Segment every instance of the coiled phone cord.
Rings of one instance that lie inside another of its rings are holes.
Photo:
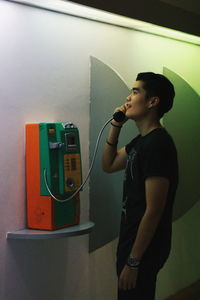
[[[105,128],[108,124],[109,123],[110,123],[112,119],[113,121],[113,117],[106,121],[106,122],[101,129],[97,138],[97,139],[93,156],[90,168],[89,169],[88,173],[84,181],[78,189],[69,197],[65,199],[59,199],[54,196],[51,191],[48,184],[47,179],[47,171],[45,167],[44,171],[44,179],[46,187],[49,193],[53,199],[61,203],[66,202],[70,200],[76,196],[85,185],[89,177],[93,167],[97,152],[100,140],[100,139]]]

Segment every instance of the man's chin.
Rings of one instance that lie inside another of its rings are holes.
[[[134,120],[138,117],[132,114],[129,114],[127,111],[126,114],[125,114],[128,119]]]

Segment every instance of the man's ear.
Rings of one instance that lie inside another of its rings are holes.
[[[160,98],[156,96],[154,96],[150,98],[149,101],[149,106],[147,107],[152,108],[154,107],[159,105],[158,104],[160,103]]]

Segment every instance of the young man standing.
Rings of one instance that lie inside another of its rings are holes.
[[[117,272],[119,280],[118,285],[118,300],[151,300],[155,299],[156,278],[159,271],[163,266],[169,255],[171,246],[172,209],[178,182],[178,173],[177,152],[172,138],[160,123],[160,118],[171,109],[175,95],[174,88],[171,82],[163,75],[150,72],[138,74],[131,93],[127,98],[126,103],[114,111],[122,111],[125,115],[125,119],[123,122],[111,121],[111,126],[103,153],[103,157],[102,162],[104,171],[110,173],[125,169],[123,193],[123,205],[121,221],[119,241],[117,251]],[[134,120],[138,129],[140,134],[134,138],[129,144],[118,150],[117,147],[118,139],[122,126],[128,120]]]

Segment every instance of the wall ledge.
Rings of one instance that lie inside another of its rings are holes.
[[[65,228],[52,231],[38,230],[28,229],[24,229],[13,232],[7,232],[6,238],[9,239],[21,239],[25,240],[34,239],[52,239],[63,238],[73,236],[77,236],[90,233],[95,224],[92,222],[82,224]]]

